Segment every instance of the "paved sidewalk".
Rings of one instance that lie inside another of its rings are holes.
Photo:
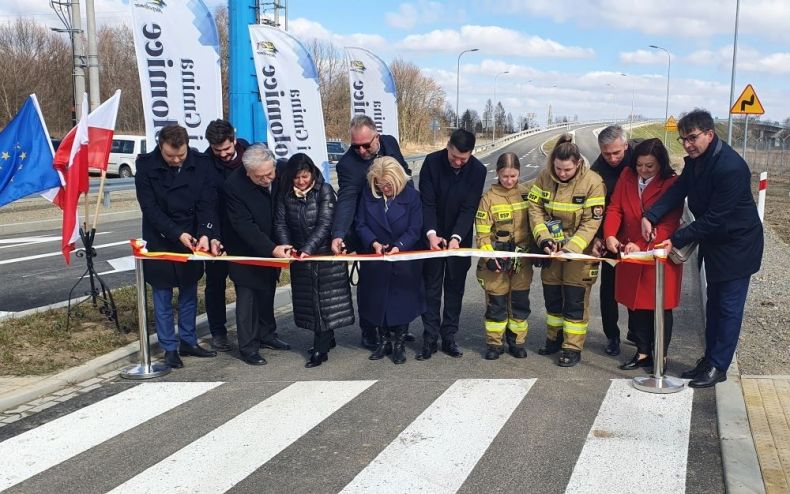
[[[741,376],[741,382],[752,435],[758,456],[766,493],[770,494],[790,492],[790,376]]]

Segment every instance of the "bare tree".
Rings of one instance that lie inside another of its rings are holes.
[[[318,71],[323,115],[325,123],[325,131],[328,138],[348,138],[348,125],[350,118],[350,95],[346,60],[342,52],[330,42],[313,39],[307,46]]]
[[[396,85],[400,135],[402,141],[417,143],[429,142],[432,138],[432,132],[430,126],[432,119],[440,119],[444,115],[445,99],[445,93],[439,84],[431,78],[424,76],[418,66],[402,59],[395,59],[390,66]]]
[[[100,96],[103,101],[112,95],[116,89],[120,89],[122,93],[116,125],[116,133],[126,133],[143,134],[145,126],[140,87],[135,51],[130,48],[134,46],[133,33],[129,27],[122,25],[118,26],[105,26],[98,31],[98,49],[100,85]]]

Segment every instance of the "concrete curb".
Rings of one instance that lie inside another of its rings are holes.
[[[85,363],[45,378],[27,387],[0,396],[0,411],[9,410],[66,387],[101,375],[110,371],[133,364],[138,363],[139,342],[135,341],[123,347],[89,361]],[[290,285],[277,288],[274,304],[275,309],[285,306],[291,303]],[[206,315],[202,314],[197,319],[197,329],[198,337],[203,337],[209,334],[209,328]],[[227,305],[227,325],[232,326],[235,322],[235,303]],[[156,334],[150,335],[151,354],[155,354],[160,351]]]

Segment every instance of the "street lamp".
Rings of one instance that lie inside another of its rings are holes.
[[[494,100],[493,116],[492,114],[493,120],[493,124],[492,141],[495,141],[496,125],[496,110],[497,88],[497,78],[502,75],[508,74],[510,71],[504,71],[495,75],[494,80],[494,97],[493,102]]]
[[[631,109],[629,117],[629,134],[632,132],[633,128],[634,106],[635,96],[635,91],[636,81],[632,81],[632,92]],[[624,73],[620,73],[620,75],[626,77],[630,77]]]
[[[457,61],[456,94],[456,113],[455,126],[457,130],[459,123],[459,113],[460,79],[460,61],[461,57],[464,53],[471,52],[475,52],[480,50],[477,48],[465,50],[459,53]]]
[[[657,49],[664,51],[667,55],[668,59],[667,76],[666,95],[665,118],[665,135],[664,144],[667,145],[667,137],[666,122],[668,119],[669,90],[670,82],[671,55],[669,51],[662,47],[655,45],[648,45],[652,48]]]

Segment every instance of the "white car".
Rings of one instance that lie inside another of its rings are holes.
[[[124,135],[114,135],[107,168],[107,175],[118,175],[119,177],[126,178],[134,176],[136,172],[135,161],[138,155],[146,153],[146,140],[145,136]]]

